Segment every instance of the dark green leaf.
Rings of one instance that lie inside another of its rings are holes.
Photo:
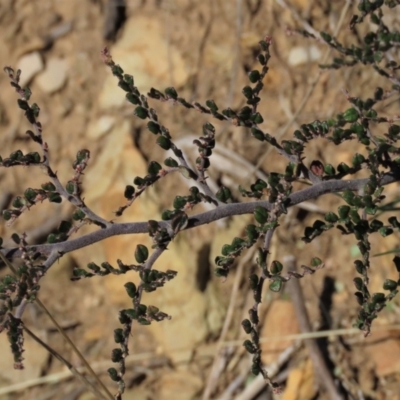
[[[261,76],[259,71],[258,70],[254,70],[250,72],[248,76],[251,83],[255,83],[260,80],[260,78]]]
[[[159,134],[161,131],[160,125],[157,123],[153,121],[149,121],[147,125],[147,127],[151,133],[155,134]]]
[[[354,108],[350,108],[343,113],[343,117],[346,122],[352,122],[350,123],[357,121],[358,117],[359,119],[359,114],[357,110]]]
[[[216,195],[217,199],[225,203],[232,198],[231,192],[230,189],[223,186],[217,191]]]
[[[393,291],[397,288],[398,285],[397,282],[394,281],[390,279],[386,279],[384,282],[383,287],[384,290]]]
[[[126,199],[131,200],[133,197],[135,193],[135,188],[131,185],[127,185],[124,192],[124,196]]]
[[[174,159],[170,157],[168,158],[164,161],[164,164],[168,167],[173,168],[177,168],[179,166],[178,162]]]
[[[283,285],[283,282],[280,280],[275,280],[269,285],[269,289],[274,292],[279,292],[281,289]]]
[[[126,95],[126,99],[131,103],[135,105],[139,105],[140,104],[140,100],[139,97],[132,93],[127,93]]]
[[[330,223],[336,223],[339,219],[339,218],[336,214],[332,212],[328,212],[325,216],[324,218],[325,220],[326,221]]]
[[[129,297],[133,299],[134,298],[135,298],[137,291],[137,289],[135,284],[131,282],[126,282],[124,286],[126,290]]]
[[[271,263],[270,272],[275,275],[278,275],[282,272],[283,266],[280,262],[275,260]]]
[[[268,218],[268,211],[266,208],[259,206],[257,206],[254,211],[254,216],[256,221],[261,224],[265,224],[267,222]]]
[[[159,146],[163,149],[165,150],[169,150],[171,147],[171,140],[168,138],[164,136],[159,136],[156,141]]]
[[[149,256],[149,251],[146,246],[142,245],[143,244],[139,244],[136,246],[135,255],[135,260],[140,264],[144,263],[147,259]]]
[[[134,114],[141,119],[145,119],[148,118],[148,110],[145,108],[141,106],[137,106],[134,111]]]
[[[151,161],[148,168],[148,173],[153,176],[159,175],[157,174],[162,170],[162,166],[158,163],[155,161]]]
[[[178,96],[177,92],[174,87],[169,87],[165,89],[165,94],[169,97],[176,100]]]

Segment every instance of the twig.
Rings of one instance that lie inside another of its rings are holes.
[[[277,361],[274,363],[265,367],[268,371],[269,376],[272,378],[278,373],[282,365],[286,363],[298,349],[300,346],[300,343],[296,343],[291,346],[283,351],[279,356]],[[262,375],[260,374],[252,381],[250,385],[246,387],[242,393],[236,396],[235,395],[235,400],[251,400],[265,387],[266,383]],[[247,372],[244,378],[248,376]]]
[[[45,384],[49,384],[60,383],[60,381],[71,378],[71,374],[69,370],[55,373],[34,379],[29,380],[5,387],[0,387],[0,396],[3,395],[20,391],[36,386]],[[150,352],[152,353],[141,353],[136,355],[128,356],[125,361],[126,365],[131,365],[139,361],[147,360],[158,361],[155,365],[164,365],[168,360],[164,357],[158,357],[156,353]],[[104,361],[100,361],[92,364],[93,369],[98,372],[103,372],[110,364],[110,360],[106,360]],[[84,372],[84,366],[76,368],[76,371],[80,372]]]
[[[63,357],[39,338],[31,331],[24,325],[23,328],[28,334],[30,336],[38,343],[61,362],[68,367],[69,371],[87,388],[99,399],[106,400],[106,398],[88,379],[73,367],[74,366],[70,363]],[[111,397],[108,397],[112,400],[115,398],[107,391]],[[104,384],[103,387],[104,389]]]
[[[220,359],[220,352],[223,346],[229,327],[231,323],[236,302],[237,295],[242,278],[245,265],[251,260],[257,248],[253,247],[253,248],[246,253],[246,254],[240,261],[236,272],[235,279],[231,292],[229,304],[227,312],[225,317],[224,324],[219,337],[216,350],[214,359],[211,368],[203,394],[202,399],[207,400],[215,389],[220,374],[216,372],[221,370],[216,368],[219,364],[218,360]]]
[[[336,387],[331,374],[327,366],[320,349],[316,341],[312,339],[307,339],[306,344],[317,375],[319,379],[321,386],[323,386],[327,392],[330,399],[333,400],[342,400],[343,398]],[[305,302],[302,290],[298,279],[291,279],[288,283],[292,302],[295,309],[301,332],[310,332],[312,329],[311,325],[305,305]],[[296,271],[295,258],[292,256],[285,257],[285,262],[289,265],[288,269],[292,271]]]
[[[33,246],[36,251],[46,255],[53,255],[53,263],[64,254],[86,247],[110,237],[118,235],[148,233],[148,222],[136,222],[132,223],[117,223],[109,225],[105,228],[101,229],[78,238],[59,243],[30,246],[26,246],[26,250],[32,250]],[[356,191],[362,188],[369,182],[369,178],[364,179],[344,180],[333,180],[323,181],[312,186],[291,194],[287,201],[287,207],[295,206],[305,201],[317,198],[325,194],[341,192],[347,190]],[[265,207],[266,209],[271,210],[273,205],[267,201],[252,201],[254,202],[226,204],[215,209],[201,213],[189,218],[188,223],[184,230],[193,228],[216,221],[220,219],[236,215],[252,214],[257,206]],[[397,169],[383,175],[380,185],[386,185],[400,181],[400,170]],[[20,257],[23,253],[17,248],[9,248],[0,250],[8,258],[14,259]],[[170,221],[158,221],[159,226],[171,231]],[[53,264],[47,263],[47,269]]]

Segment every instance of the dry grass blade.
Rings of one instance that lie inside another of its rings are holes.
[[[251,249],[253,250],[248,251],[246,255],[240,262],[238,266],[233,287],[231,293],[229,305],[224,322],[217,346],[216,352],[208,379],[204,390],[202,399],[205,400],[209,399],[218,381],[222,369],[218,367],[221,356],[220,350],[224,347],[224,342],[231,322],[233,317],[236,296],[239,289],[240,284],[243,275],[244,267],[252,258],[255,252],[255,248]]]
[[[56,358],[65,365],[66,365],[70,372],[88,389],[99,399],[107,399],[95,386],[70,363],[63,357],[48,345],[39,338],[31,331],[25,326],[23,328],[28,334],[30,336]]]
[[[85,366],[90,374],[94,379],[103,389],[107,393],[107,397],[112,400],[114,399],[114,397],[92,369],[87,361],[71,340],[62,328],[40,300],[40,299],[36,297],[35,301],[45,314],[47,314],[57,329],[64,339],[71,347]],[[17,271],[11,262],[0,252],[0,257],[2,260],[15,275],[17,275]],[[85,379],[75,368],[74,371],[74,375],[78,374],[81,376],[80,380]],[[90,383],[88,387],[91,390],[92,385]],[[24,325],[24,329],[28,332],[27,328]],[[70,369],[70,365],[66,364],[65,365]],[[61,361],[65,359],[57,357]],[[48,350],[48,346],[43,346]],[[43,345],[42,342],[38,342]],[[50,353],[53,354],[53,352]]]
[[[60,381],[68,379],[71,377],[70,370],[66,371],[62,371],[22,382],[5,387],[0,388],[0,396],[7,394],[25,390],[32,387],[40,385],[60,383]],[[127,357],[125,362],[127,366],[138,362],[151,360],[152,362],[156,361],[160,364],[164,365],[169,363],[169,360],[152,352],[148,352],[146,353],[141,353],[133,355]],[[109,364],[109,360],[102,360],[104,361],[99,361],[92,364],[92,368],[97,371],[102,372]],[[78,373],[83,372],[85,368],[83,366],[75,369]]]

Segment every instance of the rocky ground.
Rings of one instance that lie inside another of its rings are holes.
[[[22,83],[31,87],[34,102],[40,105],[43,134],[50,148],[51,163],[64,183],[73,175],[72,162],[78,150],[87,147],[92,155],[84,180],[84,201],[103,218],[115,219],[113,212],[124,203],[123,190],[137,176],[145,176],[149,160],[163,161],[166,157],[140,119],[133,116],[133,109],[100,58],[102,47],[108,46],[115,61],[132,74],[139,89],[145,93],[151,88],[176,87],[189,102],[212,99],[223,108],[243,106],[242,87],[248,83],[247,74],[256,64],[259,40],[268,35],[273,37],[272,56],[259,110],[264,118],[265,131],[288,138],[301,123],[327,119],[348,108],[343,87],[355,96],[371,96],[376,86],[388,84],[367,68],[324,71],[299,117],[292,118],[318,74],[318,68],[328,49],[321,40],[307,40],[294,32],[296,28],[335,31],[347,2],[343,1],[278,0],[210,1],[170,0],[165,1],[51,0],[0,0],[0,63],[22,69]],[[133,326],[125,399],[200,399],[207,390],[211,399],[300,399],[329,398],[319,389],[306,347],[282,336],[300,333],[289,291],[278,294],[266,291],[262,309],[261,338],[274,338],[264,342],[264,362],[284,388],[282,395],[272,395],[266,388],[258,397],[247,393],[257,384],[249,370],[249,359],[241,344],[245,337],[240,324],[253,300],[248,286],[248,271],[254,266],[252,253],[246,256],[225,282],[213,276],[214,260],[224,244],[241,235],[251,216],[240,216],[179,235],[156,265],[160,270],[175,269],[179,276],[164,288],[146,295],[145,302],[161,307],[173,319],[146,327]],[[397,399],[400,388],[399,300],[395,300],[381,315],[369,339],[351,329],[358,311],[352,280],[356,274],[352,265],[358,251],[352,239],[331,231],[306,246],[300,239],[306,226],[342,202],[334,195],[322,197],[305,208],[292,208],[283,220],[272,243],[272,260],[294,254],[299,264],[308,264],[314,255],[324,260],[326,268],[301,281],[314,331],[323,328],[350,330],[330,337],[325,343],[332,369],[354,399]],[[112,333],[118,326],[118,310],[131,306],[123,283],[138,280],[136,276],[113,276],[70,282],[73,266],[107,261],[115,265],[117,259],[130,263],[137,244],[151,244],[147,235],[115,237],[63,257],[42,280],[41,297],[113,393],[116,389],[105,372],[111,366],[110,353],[115,346]],[[33,341],[26,337],[25,370],[15,371],[6,335],[0,335],[0,399],[71,399],[88,400],[93,398],[59,363]],[[252,138],[244,129],[210,120],[217,127],[217,147],[213,155],[210,184],[225,184],[239,198],[237,185],[248,186],[256,165],[261,172],[282,171],[286,161]],[[20,148],[24,152],[37,150],[24,133],[29,128],[4,72],[0,76],[0,149],[3,157]],[[70,215],[71,207],[43,203],[21,217],[10,227],[1,222],[0,233],[7,244],[12,232],[27,232],[28,241],[43,242],[49,232]],[[145,221],[159,218],[163,209],[170,208],[175,194],[187,194],[188,182],[174,175],[153,186],[118,221]],[[200,134],[206,116],[169,104],[154,103],[160,117],[188,158],[193,160],[192,140]],[[46,181],[43,171],[32,168],[0,168],[2,209],[9,206],[11,198]],[[32,305],[25,313],[26,322],[33,331],[77,367],[81,364],[39,309]],[[318,159],[326,163],[349,162],[359,145],[355,143],[338,148],[320,140],[307,147],[306,162]],[[370,290],[379,291],[383,279],[395,276],[391,255],[375,259]],[[392,250],[398,243],[398,234],[374,242],[376,253]],[[357,8],[348,10],[338,37],[349,41],[348,22]],[[398,187],[388,187],[387,194],[396,199]],[[83,234],[96,229],[88,227],[78,233]],[[221,340],[224,323],[228,326]]]

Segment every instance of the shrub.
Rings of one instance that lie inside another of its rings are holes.
[[[324,267],[324,261],[314,256],[307,266],[303,265],[301,273],[285,269],[283,262],[269,259],[271,238],[279,227],[279,219],[291,207],[326,194],[339,193],[344,203],[306,228],[302,239],[306,244],[333,228],[356,239],[360,257],[353,263],[358,276],[354,279],[355,297],[361,308],[354,324],[368,336],[373,321],[385,306],[397,293],[400,280],[385,279],[382,284],[383,292],[371,293],[369,289],[369,272],[371,265],[371,235],[386,237],[400,229],[400,223],[394,214],[386,220],[379,219],[385,210],[384,186],[400,181],[400,150],[397,146],[400,130],[397,115],[390,118],[380,116],[376,108],[385,100],[400,93],[400,81],[397,75],[396,49],[400,41],[400,33],[386,26],[383,19],[383,1],[359,1],[360,14],[351,18],[350,27],[353,32],[368,19],[375,28],[367,33],[359,44],[348,47],[326,32],[321,32],[321,39],[339,55],[320,68],[337,69],[361,64],[372,69],[392,84],[389,91],[378,86],[366,100],[346,93],[349,108],[330,120],[310,122],[295,130],[290,139],[280,140],[262,129],[263,118],[258,109],[270,57],[271,38],[267,36],[260,43],[260,53],[256,56],[260,67],[249,72],[249,85],[241,89],[247,105],[239,109],[220,109],[212,99],[203,103],[186,101],[172,86],[162,91],[151,88],[147,95],[142,94],[135,85],[134,76],[125,73],[122,67],[115,63],[107,48],[102,51],[102,59],[116,79],[128,102],[132,103],[136,117],[145,121],[158,146],[165,150],[172,150],[174,157],[165,158],[163,165],[156,161],[149,162],[147,175],[133,178],[133,183],[126,186],[124,194],[126,201],[115,213],[119,217],[152,185],[170,174],[179,173],[194,183],[187,194],[171,199],[172,208],[163,212],[160,220],[125,223],[107,221],[94,213],[82,198],[82,174],[90,163],[90,150],[79,150],[73,163],[74,174],[68,182],[62,184],[49,162],[49,151],[40,122],[40,107],[35,103],[30,103],[31,91],[19,85],[20,72],[8,67],[4,68],[19,97],[17,101],[33,129],[26,132],[30,139],[38,145],[38,151],[25,154],[19,149],[0,159],[0,165],[6,168],[18,166],[42,166],[49,177],[39,188],[28,188],[13,200],[11,208],[3,211],[3,218],[9,225],[38,203],[46,201],[57,203],[68,201],[76,208],[69,221],[62,222],[56,231],[48,235],[46,243],[33,246],[27,243],[25,235],[12,234],[15,248],[2,248],[0,255],[13,272],[0,282],[1,315],[3,319],[0,330],[7,332],[17,369],[23,366],[23,331],[31,333],[22,320],[26,304],[37,300],[40,280],[58,259],[68,253],[115,235],[148,233],[153,242],[152,250],[143,245],[136,246],[134,263],[118,261],[116,267],[104,261],[100,266],[90,262],[86,268],[74,268],[72,280],[136,271],[142,280],[138,286],[131,282],[125,285],[126,293],[132,300],[132,307],[119,312],[121,327],[114,330],[115,348],[110,359],[119,366],[108,370],[111,379],[118,384],[117,399],[124,393],[125,358],[128,354],[129,336],[133,322],[145,325],[171,318],[157,307],[143,303],[143,294],[157,290],[176,277],[176,271],[160,271],[153,266],[173,239],[181,232],[234,215],[253,214],[254,222],[246,227],[244,237],[236,237],[222,247],[220,256],[215,259],[215,275],[226,278],[236,260],[247,249],[257,245],[257,272],[248,276],[255,303],[241,326],[250,337],[243,345],[253,358],[252,372],[269,380],[268,374],[262,366],[258,329],[259,318],[258,309],[266,281],[271,291],[278,292],[288,280],[301,278]],[[221,186],[215,194],[207,182],[208,171],[212,166],[212,155],[216,140],[216,130],[210,121],[203,125],[202,136],[192,142],[199,152],[193,169],[176,145],[167,127],[162,124],[155,109],[149,105],[149,98],[153,102],[167,102],[239,127],[245,127],[252,140],[265,142],[288,161],[284,170],[269,173],[267,180],[259,179],[239,189],[241,195],[250,201],[238,201],[228,187]],[[365,150],[353,155],[351,166],[343,163],[335,166],[315,160],[309,165],[303,163],[308,144],[318,138],[338,146],[356,139]],[[98,231],[73,239],[72,236],[83,226],[90,223],[97,225]],[[202,203],[210,203],[214,209],[188,217],[187,211]],[[395,271],[400,274],[400,257],[394,256]],[[390,9],[398,5],[396,1],[384,1]],[[10,261],[21,258],[22,264],[16,268]],[[321,40],[311,33],[299,32],[312,39]],[[384,130],[383,134],[374,133],[377,127]]]

